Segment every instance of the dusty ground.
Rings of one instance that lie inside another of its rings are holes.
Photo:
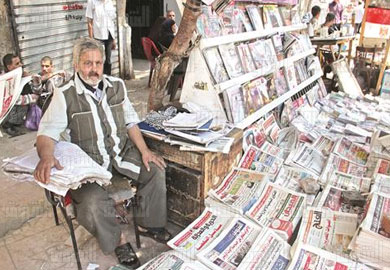
[[[68,227],[62,222],[59,226],[55,226],[51,207],[46,201],[43,190],[34,183],[26,182],[18,182],[11,180],[0,170],[0,270],[23,270],[76,269],[72,246],[65,246],[65,241],[69,238]],[[141,118],[146,115],[146,103],[149,93],[147,85],[149,70],[148,62],[141,60],[135,60],[134,64],[136,71],[136,79],[126,82],[129,96]],[[0,139],[0,160],[23,153],[27,149],[31,149],[34,144],[36,132],[28,132],[24,135],[10,138],[5,134]],[[91,238],[80,248],[80,256],[84,270],[89,262],[100,264],[100,270],[106,269],[116,264],[115,256],[104,256],[100,250],[95,239]],[[161,252],[169,248],[165,245],[159,244],[150,239],[141,237],[142,249],[136,250],[142,263],[154,257]],[[135,244],[132,221],[129,225],[122,225],[122,228],[130,242]],[[180,229],[170,223],[169,230],[176,234]],[[127,217],[131,222],[131,216]],[[77,222],[73,223],[77,226]]]

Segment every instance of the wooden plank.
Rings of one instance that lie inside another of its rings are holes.
[[[200,183],[203,178],[199,171],[193,170],[180,165],[175,163],[168,162],[166,170],[167,180],[167,187],[172,190],[176,190],[184,193],[190,196],[195,199],[199,199],[201,192],[200,187]]]

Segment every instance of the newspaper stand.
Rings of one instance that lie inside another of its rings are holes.
[[[186,226],[199,216],[204,208],[204,200],[207,196],[207,192],[221,183],[227,172],[235,165],[237,165],[241,157],[242,145],[242,131],[238,129],[235,129],[227,136],[235,138],[229,154],[206,152],[180,151],[178,146],[172,146],[166,143],[147,137],[145,139],[150,149],[160,154],[168,162],[167,173],[167,197],[168,219],[172,222],[181,226]]]

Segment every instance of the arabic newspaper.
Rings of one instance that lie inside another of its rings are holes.
[[[193,222],[186,228],[171,240],[167,244],[173,249],[184,254],[190,258],[194,259],[196,258],[196,254],[209,245],[225,228],[231,221],[235,215],[235,214],[226,210],[206,207],[202,214]]]
[[[326,159],[322,154],[318,152],[313,148],[306,144],[302,144],[296,151],[291,153],[286,163],[289,164],[295,165],[310,171],[312,173],[317,176],[320,176],[322,170],[325,165],[326,161]]]
[[[330,138],[323,136],[321,136],[316,139],[311,146],[317,151],[322,154],[322,155],[327,156],[332,152],[333,146],[336,144]]]
[[[306,244],[300,243],[297,248],[290,264],[288,270],[348,270],[367,270],[372,269],[362,264],[353,261],[348,259],[341,256],[335,256],[335,254],[329,252]]]
[[[271,155],[275,156],[279,158],[284,159],[287,157],[288,153],[288,152],[281,148],[272,144],[267,141],[265,141],[261,146],[259,149],[261,151]]]
[[[295,243],[302,243],[311,245],[331,252],[340,255],[346,254],[347,252],[348,246],[352,239],[357,229],[358,217],[356,214],[350,214],[338,212],[323,208],[308,207],[304,212],[297,239]]]
[[[242,270],[253,270],[257,269],[266,270],[273,270],[275,269],[282,270],[286,269],[290,259],[290,246],[278,235],[273,231],[265,227],[255,241],[253,245],[245,257],[240,265],[237,269]]]
[[[389,175],[390,177],[390,161],[388,160],[383,159],[379,159],[377,163],[374,171],[374,175],[377,174]]]
[[[21,87],[22,81],[22,69],[21,67],[6,73],[0,76],[0,124],[4,120],[16,102],[22,91],[23,87]]]
[[[381,174],[377,174],[375,178],[374,183],[371,188],[371,192],[374,193],[374,192],[381,193],[390,194],[390,176],[385,175]]]
[[[369,153],[362,147],[358,145],[353,143],[349,140],[343,136],[336,144],[334,148],[334,153],[348,160],[357,164],[364,165],[366,164],[368,159]]]
[[[362,177],[358,177],[340,172],[336,171],[332,171],[329,176],[327,184],[346,190],[350,190],[351,191],[353,190],[358,191],[362,193],[368,193],[370,190],[371,182],[371,178]]]
[[[163,253],[136,269],[141,270],[160,270],[164,269],[185,270],[208,270],[208,268],[198,261],[192,260],[177,252],[173,251],[170,251]]]
[[[240,168],[234,168],[225,178],[219,186],[215,189],[209,190],[209,195],[229,206],[234,210],[242,214],[243,214],[256,202],[260,195],[264,186],[264,182],[266,182],[270,179],[268,175],[248,170],[238,169]]]
[[[200,261],[212,269],[219,270],[236,270],[240,265],[255,241],[257,237],[262,230],[262,228],[247,219],[239,217],[241,218],[235,218],[225,230],[207,247],[200,252],[197,256]]]
[[[304,194],[298,193],[271,183],[267,183],[260,197],[254,205],[248,211],[246,215],[264,227],[270,227],[285,240],[288,240],[294,231],[302,215],[306,197]]]

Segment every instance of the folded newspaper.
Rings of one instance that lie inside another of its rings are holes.
[[[93,160],[78,146],[72,143],[66,142],[59,142],[55,145],[54,154],[55,157],[64,168],[61,170],[54,168],[51,169],[50,181],[48,184],[44,184],[34,179],[33,173],[40,159],[35,148],[34,148],[19,156],[5,159],[2,167],[4,171],[12,177],[18,180],[22,178],[26,180],[34,181],[43,187],[57,194],[64,196],[69,189],[77,189],[81,184],[89,182],[94,182],[100,185],[109,185],[112,174]]]

